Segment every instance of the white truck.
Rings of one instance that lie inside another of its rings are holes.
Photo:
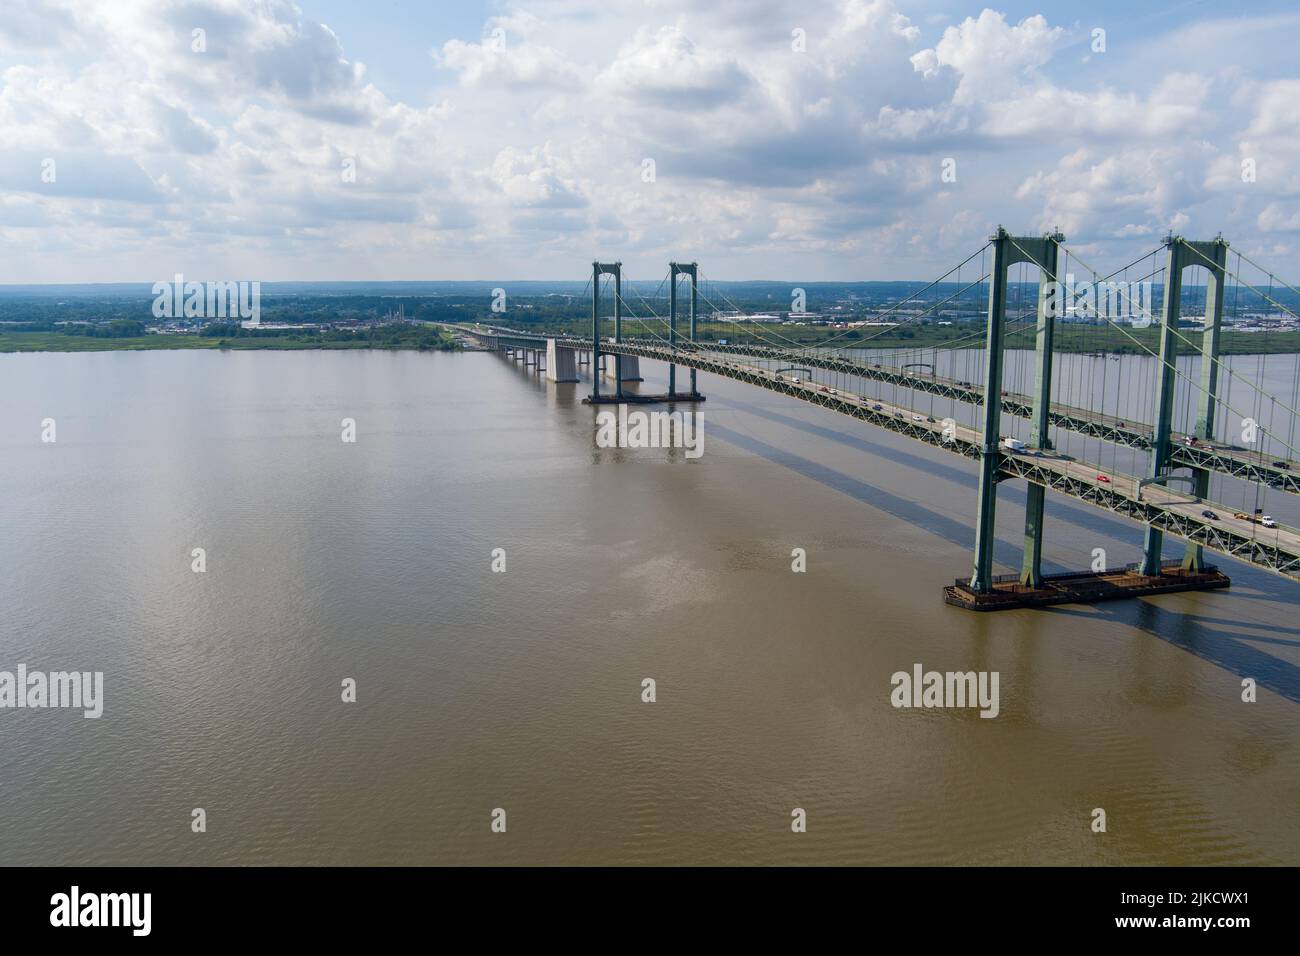
[[[1015,438],[1008,437],[1003,439],[1003,445],[1006,450],[1013,453],[1019,453],[1026,450],[1026,446],[1024,442]]]

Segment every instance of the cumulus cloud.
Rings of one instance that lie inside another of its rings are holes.
[[[430,32],[417,61],[381,65],[410,79],[402,95],[372,77],[364,59],[387,53],[318,20],[309,0],[6,0],[0,14],[0,248],[0,279],[139,279],[179,271],[271,278],[569,275],[598,255],[656,271],[669,257],[698,257],[714,276],[929,277],[941,260],[979,244],[995,222],[1138,242],[1176,221],[1206,232],[1252,230],[1299,243],[1295,200],[1300,194],[1300,77],[1287,58],[1277,16],[1181,28],[1176,41],[1192,51],[1229,37],[1229,54],[1214,71],[1191,71],[1186,57],[1161,59],[1158,35],[1138,55],[1064,56],[1080,35],[1043,13],[1013,21],[993,8],[974,16],[917,15],[905,0],[603,0],[523,0],[464,36],[438,35],[436,19],[409,27]],[[58,166],[55,180],[41,178],[47,158]],[[1248,158],[1259,175],[1246,183],[1241,169]],[[959,171],[955,181],[940,178],[947,160]]]
[[[1182,228],[1193,222],[1209,236],[1218,229],[1202,207],[1213,197],[1202,188],[1206,170],[1216,154],[1212,147],[1201,142],[1174,146],[1141,146],[1122,149],[1084,147],[1062,158],[1052,169],[1035,173],[1019,186],[1016,197],[1041,200],[1038,228],[1058,226],[1068,235],[1121,237],[1147,234],[1151,229]]]
[[[1012,26],[1007,23],[1004,14],[985,8],[977,18],[966,18],[960,25],[947,27],[937,45],[916,53],[911,59],[914,69],[928,78],[939,76],[947,67],[959,77],[953,99],[957,104],[966,104],[997,95],[1015,86],[1023,75],[1047,64],[1067,33],[1062,27],[1051,27],[1042,15],[1031,16]]]
[[[498,86],[518,90],[534,90],[542,88],[576,88],[583,82],[580,71],[563,57],[560,52],[548,46],[535,44],[506,45],[504,40],[487,39],[476,44],[454,39],[448,41],[434,57],[436,63],[459,74],[461,85],[468,87]]]
[[[16,52],[53,50],[75,41],[77,32],[77,17],[75,7],[61,0],[6,0],[6,10],[0,18],[0,52]]]
[[[694,110],[711,110],[741,100],[753,85],[752,78],[733,55],[715,50],[700,49],[678,27],[664,27],[653,33],[645,30],[632,42],[621,49],[610,66],[596,78],[597,88],[635,104],[642,104],[669,109]]]
[[[490,177],[500,191],[513,205],[528,208],[549,208],[554,209],[579,208],[588,204],[575,180],[564,175],[559,169],[560,163],[547,144],[526,152],[508,147],[497,154],[490,169]]]

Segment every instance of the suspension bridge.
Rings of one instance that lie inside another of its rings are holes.
[[[1223,360],[1221,349],[1225,304],[1241,319],[1243,297],[1267,311],[1300,319],[1275,288],[1295,289],[1221,239],[1195,241],[1170,235],[1156,248],[1103,277],[1066,246],[1063,235],[1013,236],[1000,227],[985,244],[948,272],[873,317],[879,329],[866,338],[846,332],[803,345],[775,327],[734,320],[743,310],[722,311],[708,298],[714,329],[705,332],[699,320],[700,272],[697,263],[669,263],[665,315],[632,286],[638,307],[625,295],[621,262],[592,263],[590,336],[546,335],[478,324],[447,327],[546,374],[554,383],[577,382],[581,365],[591,366],[591,402],[698,402],[697,373],[710,373],[797,398],[978,462],[973,572],[944,589],[948,603],[980,611],[1228,586],[1228,576],[1205,560],[1209,550],[1300,582],[1300,531],[1247,506],[1269,492],[1300,496],[1300,455],[1295,450],[1300,392],[1300,352],[1288,387],[1266,384],[1262,360],[1255,379]],[[1044,575],[1043,548],[1047,489],[1143,524],[1143,560],[1119,569]],[[988,300],[975,331],[932,345],[868,351],[870,340],[921,322],[970,294]],[[1027,481],[1022,568],[1015,574],[995,574],[993,557],[998,484],[1013,478]],[[1117,335],[1128,354],[1146,358],[1139,379],[1107,382],[1106,356]],[[624,386],[639,381],[642,358],[668,364],[668,393],[651,395]],[[1112,316],[1095,298],[1104,285],[1126,307],[1129,322]],[[1150,293],[1141,303],[1133,290],[1158,277],[1161,299],[1158,317]],[[1163,560],[1165,536],[1184,541],[1182,559]],[[686,389],[678,390],[677,365],[690,371]],[[1073,336],[1074,354],[1066,356],[1061,336]],[[1146,324],[1155,332],[1154,342],[1134,332]],[[1219,499],[1242,493],[1241,509]],[[949,403],[951,414],[936,413],[935,399]],[[719,321],[730,330],[725,340],[715,335]],[[1021,281],[1010,286],[1009,273],[1018,266]],[[637,325],[639,335],[624,335],[625,323]],[[1247,267],[1268,278],[1249,281]],[[687,282],[685,310],[678,289]],[[601,315],[605,297],[613,315]]]

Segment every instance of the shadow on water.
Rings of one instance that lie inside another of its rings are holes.
[[[1252,646],[1250,641],[1267,641],[1267,638],[1235,634],[1212,625],[1220,623],[1239,624],[1221,619],[1167,609],[1145,600],[1097,605],[1087,610],[1064,607],[1047,608],[1039,612],[1068,617],[1080,617],[1095,621],[1101,619],[1128,625],[1185,650],[1242,678],[1253,678],[1257,684],[1295,703],[1300,703],[1300,667]],[[1296,642],[1270,641],[1294,646]]]
[[[969,487],[974,501],[977,478],[972,460],[965,469],[872,440],[861,435],[815,424],[765,408],[742,406],[734,409],[888,460],[892,463],[917,469],[929,475]],[[1123,542],[1133,540],[1141,525],[1098,509],[1075,503],[1070,499],[1053,493],[1049,513],[1050,520]],[[1256,593],[1247,593],[1245,589],[1234,590],[1234,597],[1240,599],[1278,601],[1287,599],[1266,592],[1280,580],[1273,574],[1232,559],[1224,559],[1231,562],[1225,567],[1235,583],[1256,588]],[[998,493],[998,503],[1024,508],[1026,496],[1023,483],[1001,483]],[[1167,537],[1163,557],[1170,558],[1183,556],[1183,542]],[[1020,561],[1018,548],[1014,560],[1006,561],[1001,550],[995,553],[996,561],[1018,568]],[[1045,562],[1044,570],[1076,570]],[[967,538],[973,548],[973,528]]]
[[[1274,637],[1239,635],[1222,629],[1227,626],[1268,629],[1272,633],[1300,634],[1300,629],[1277,627],[1170,610],[1143,599],[1097,604],[1084,611],[1060,606],[1034,612],[1109,621],[1126,624],[1191,653],[1238,676],[1254,678],[1259,685],[1300,704],[1300,668],[1251,645],[1251,641],[1298,647],[1300,642]],[[785,467],[884,512],[910,522],[960,547],[974,549],[974,527],[933,511],[923,505],[796,454],[715,424],[710,429],[711,434],[736,446]],[[749,413],[857,448],[862,451],[966,484],[972,484],[971,474],[858,436],[815,425],[771,411],[748,408]],[[1053,508],[1054,517],[1084,528],[1118,536],[1131,536],[1135,524],[1101,515],[1090,515],[1077,508]],[[1245,589],[1253,586],[1266,593],[1266,583],[1278,584],[1271,574],[1242,566],[1232,568],[1232,575]],[[1011,567],[1019,566],[1021,546],[997,539],[994,560]],[[999,490],[999,500],[1024,505],[1025,492],[1006,487]],[[1279,600],[1275,595],[1234,592],[1234,597]],[[1045,561],[1047,572],[1070,570]],[[1068,520],[1059,512],[1069,510]]]
[[[963,522],[934,511],[919,503],[886,491],[861,480],[801,456],[713,423],[709,428],[709,434],[770,461],[783,466],[877,509],[923,527],[927,531],[966,549],[974,548],[974,529]],[[1020,564],[1021,547],[999,539],[995,544],[995,560],[1011,566]]]
[[[924,471],[928,475],[971,487],[974,499],[977,479],[973,459],[964,469],[838,429],[817,425],[767,409],[744,408],[747,413],[874,455],[886,458],[894,463]],[[1126,520],[1113,517],[1097,509],[1080,507],[1063,500],[1052,505],[1051,517],[1081,529],[1124,539],[1131,536],[1135,525]],[[1023,486],[1001,483],[998,493],[998,502],[1024,506],[1026,496]]]

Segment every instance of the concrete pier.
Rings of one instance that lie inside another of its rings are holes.
[[[546,355],[546,374],[549,381],[560,383],[574,383],[578,381],[574,349],[557,346],[555,339],[548,339]]]
[[[605,378],[613,379],[615,375],[615,369],[621,365],[622,382],[639,382],[644,381],[639,372],[639,356],[622,355],[621,362],[612,362],[605,366]]]

